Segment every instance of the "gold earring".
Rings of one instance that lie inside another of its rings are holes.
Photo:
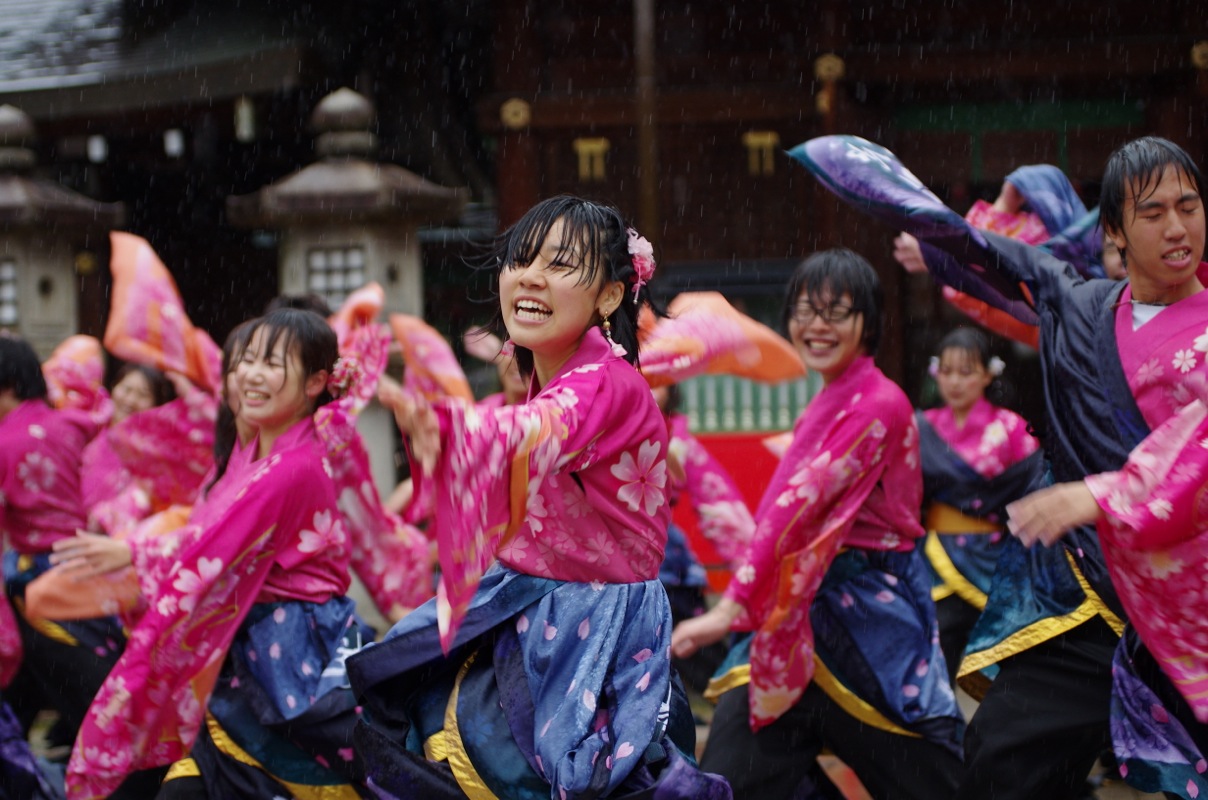
[[[611,323],[606,316],[601,324],[604,335],[610,346],[611,351],[618,357],[623,357],[628,353],[623,345],[616,343],[613,339],[611,333]]]

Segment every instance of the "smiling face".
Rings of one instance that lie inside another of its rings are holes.
[[[852,309],[852,296],[846,292],[834,301],[828,292],[811,300],[807,291],[801,291],[790,317],[788,328],[791,341],[807,368],[819,374],[827,385],[838,377],[864,352],[863,340],[864,328],[863,314]]]
[[[981,363],[975,353],[962,348],[950,347],[944,349],[941,355],[936,380],[941,397],[958,418],[963,418],[978,400],[983,398],[986,390],[993,379],[985,364]]]
[[[1196,274],[1205,247],[1205,218],[1202,200],[1190,176],[1173,165],[1168,165],[1144,188],[1136,181],[1129,187],[1123,206],[1123,221],[1121,230],[1108,230],[1107,235],[1124,254],[1134,299],[1143,302],[1169,304],[1201,290]]]
[[[620,281],[604,281],[603,270],[598,270],[594,280],[584,283],[582,270],[596,254],[584,253],[578,244],[564,245],[563,220],[559,218],[550,228],[539,249],[529,263],[505,265],[499,276],[499,289],[503,321],[514,344],[532,351],[534,370],[543,386],[574,353],[588,328],[616,309],[623,293]]]
[[[322,371],[306,376],[295,348],[289,348],[288,336],[281,334],[269,348],[270,329],[262,325],[252,336],[234,373],[234,395],[239,401],[231,404],[233,410],[237,407],[237,418],[259,429],[263,438],[276,436],[310,413],[311,407],[326,381],[326,372]],[[232,388],[228,378],[228,389]]]
[[[114,387],[111,393],[114,408],[112,418],[114,424],[118,423],[133,414],[152,408],[155,404],[154,392],[149,380],[139,369],[133,369],[126,374]]]

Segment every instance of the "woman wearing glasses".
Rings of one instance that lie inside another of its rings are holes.
[[[924,533],[918,521],[922,490],[917,429],[909,399],[872,363],[881,330],[882,291],[874,269],[860,256],[844,248],[817,253],[799,266],[788,286],[784,317],[790,340],[807,367],[820,375],[825,385],[797,420],[792,442],[760,504],[755,535],[723,599],[709,613],[678,625],[673,636],[673,654],[682,658],[735,630],[741,637],[709,689],[719,702],[701,767],[729,778],[736,797],[828,797],[814,758],[825,746],[845,761],[877,798],[944,798],[954,791],[960,772],[959,715],[940,649],[929,575],[914,550]]]

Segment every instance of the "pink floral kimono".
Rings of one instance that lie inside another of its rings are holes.
[[[433,593],[427,538],[416,528],[384,509],[372,476],[368,452],[355,425],[357,415],[373,400],[387,363],[391,338],[390,328],[377,322],[384,303],[384,290],[374,282],[354,292],[328,321],[338,335],[341,357],[356,363],[356,374],[345,397],[318,410],[315,419],[320,438],[326,443],[340,507],[350,541],[351,565],[376,607],[392,619],[427,600]]]
[[[1008,409],[995,406],[982,397],[969,411],[962,426],[957,426],[952,410],[946,406],[924,411],[923,415],[941,437],[959,457],[983,477],[990,478],[1002,473],[1009,466],[1022,460],[1037,450],[1039,442],[1027,431],[1027,421]]]
[[[348,541],[336,503],[326,450],[308,417],[280,437],[267,457],[254,461],[255,442],[235,454],[226,473],[194,511],[188,527],[178,536],[159,537],[133,549],[134,564],[148,608],[131,633],[125,652],[96,697],[78,737],[68,766],[68,788],[74,798],[104,798],[132,771],[185,759],[203,727],[210,736],[221,722],[207,716],[207,707],[232,643],[244,636],[244,619],[260,604],[299,602],[321,606],[341,596],[348,587]],[[306,668],[307,642],[275,641],[260,656],[269,664],[285,658],[311,676],[308,693],[282,698],[283,706],[298,712],[320,701],[320,681],[327,662]],[[237,680],[222,689],[239,689]]]
[[[0,528],[6,552],[11,548],[16,554],[47,552],[54,541],[74,535],[76,529],[85,524],[79,500],[79,456],[95,431],[95,425],[82,416],[57,413],[40,401],[26,401],[0,421]],[[22,646],[12,608],[6,598],[0,605],[0,688],[12,680],[20,666]]]
[[[417,503],[432,508],[443,573],[437,597],[401,621],[382,642],[349,659],[350,677],[368,716],[357,732],[358,753],[366,762],[369,785],[383,797],[454,797],[469,792],[524,797],[624,796],[634,786],[675,785],[678,792],[657,797],[729,797],[719,782],[694,770],[667,738],[667,717],[688,713],[671,692],[669,605],[657,579],[669,518],[666,463],[667,429],[643,378],[612,351],[597,328],[588,329],[577,352],[544,387],[534,386],[527,403],[488,410],[452,400],[437,406],[443,447],[432,476],[415,467]],[[661,742],[665,765],[657,775],[647,746]],[[438,719],[422,712],[428,707],[446,709]],[[448,762],[452,777],[434,766]],[[383,729],[374,721],[396,720]]]
[[[1133,626],[1202,723],[1208,723],[1208,623],[1202,609],[1208,595],[1208,290],[1163,309],[1154,318],[1134,330],[1130,288],[1126,288],[1117,312],[1116,334],[1122,365],[1138,407],[1152,431],[1119,472],[1089,476],[1086,481],[1107,517],[1097,526],[1113,580]]]
[[[48,388],[48,397],[53,407],[61,409],[73,409],[89,413],[99,425],[107,424],[112,414],[112,401],[103,386],[104,374],[104,359],[102,345],[94,336],[74,335],[64,340],[44,363],[42,369]]]
[[[672,484],[671,492],[682,492],[691,504],[698,517],[701,533],[712,542],[721,556],[734,565],[746,551],[755,528],[755,522],[733,478],[725,469],[691,433],[687,416],[675,413],[670,420],[671,439],[669,450],[679,458],[685,473],[682,485]]]
[[[84,452],[81,476],[83,500],[89,513],[89,529],[115,535],[124,534],[145,518],[175,504],[190,504],[194,501],[213,462],[212,449],[218,398],[209,393],[194,388],[185,395],[160,406],[135,413],[103,431],[92,441]]]
[[[970,408],[962,426],[958,426],[951,408],[945,406],[920,412],[920,443],[924,480],[925,524],[928,530],[925,552],[936,577],[931,596],[938,601],[954,595],[980,610],[985,607],[1005,531],[1005,504],[1026,494],[1042,467],[1039,455],[1029,459],[1038,449],[1038,441],[1028,432],[1026,421],[1010,410],[995,406],[982,397]],[[968,631],[959,624],[942,633],[954,637],[946,654],[958,661]],[[959,664],[948,663],[954,670]]]
[[[918,437],[912,407],[903,393],[876,368],[871,357],[862,356],[812,400],[795,425],[793,441],[774,475],[756,515],[757,526],[752,542],[726,593],[747,610],[736,627],[756,631],[749,644],[750,726],[756,731],[776,720],[800,699],[820,663],[845,656],[816,647],[811,607],[825,597],[835,618],[854,615],[849,624],[827,631],[829,650],[858,650],[867,663],[877,665],[876,687],[854,685],[847,688],[862,698],[882,696],[874,724],[899,733],[929,721],[929,737],[937,735],[939,717],[950,719],[944,745],[954,744],[958,715],[951,690],[941,676],[943,657],[933,639],[936,627],[927,581],[912,552],[923,531],[917,519],[922,495]],[[710,690],[713,695],[739,684],[722,677]],[[861,574],[879,579],[846,580]]]
[[[0,686],[7,685],[22,666],[23,647],[14,612],[23,613],[25,586],[35,576],[49,568],[49,552],[55,541],[73,536],[86,522],[80,498],[79,476],[81,453],[98,428],[89,413],[54,410],[40,400],[24,401],[0,421],[0,530],[5,540],[4,575],[7,596],[0,604]],[[66,623],[51,627],[34,622],[30,636],[46,636],[69,647],[92,651],[76,665],[70,651],[45,652],[38,663],[25,665],[34,673],[33,681],[68,679],[73,674],[72,686],[55,688],[60,710],[72,724],[78,721],[89,698],[116,657],[121,645],[121,631],[111,622],[75,625]]]

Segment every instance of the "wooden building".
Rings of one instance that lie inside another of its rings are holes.
[[[891,259],[892,233],[833,200],[782,152],[809,137],[838,132],[861,135],[893,149],[918,176],[961,212],[977,198],[994,198],[1005,175],[1024,163],[1053,163],[1066,171],[1089,205],[1095,205],[1103,163],[1114,148],[1139,134],[1160,134],[1182,144],[1202,163],[1207,158],[1208,26],[1196,5],[1180,0],[1136,4],[1019,2],[999,6],[968,2],[715,2],[696,0],[600,0],[591,4],[500,0],[494,27],[494,89],[479,102],[479,125],[499,138],[496,168],[500,219],[506,224],[539,197],[564,191],[610,198],[635,216],[661,256],[663,288],[719,288],[764,321],[773,320],[787,270],[817,248],[845,244],[869,257],[882,273],[890,304],[879,362],[917,398],[930,349],[943,332],[963,319],[944,305],[926,279],[906,277]]]
[[[1143,132],[1169,136],[1205,163],[1208,27],[1200,8],[1185,0],[1129,4],[1020,0],[1003,6],[971,2],[723,0],[371,0],[343,5],[279,0],[0,0],[0,101],[25,109],[37,123],[40,173],[100,201],[125,203],[129,229],[148,238],[174,270],[194,317],[218,337],[276,293],[277,236],[270,231],[236,229],[224,217],[225,197],[254,191],[314,161],[307,121],[318,99],[341,86],[354,87],[377,108],[380,156],[443,186],[471,189],[469,212],[423,233],[426,301],[450,334],[485,315],[466,295],[465,254],[541,197],[568,191],[611,201],[628,213],[657,248],[662,291],[718,287],[758,318],[773,320],[787,272],[816,248],[844,244],[867,255],[881,269],[891,301],[880,363],[914,395],[922,383],[927,352],[942,330],[958,321],[924,279],[905,278],[890,258],[891,233],[834,203],[783,151],[807,138],[829,132],[854,133],[887,145],[958,210],[995,193],[1003,177],[1019,164],[1045,162],[1063,167],[1093,205],[1104,159],[1115,146]],[[102,270],[82,277],[81,328],[97,331],[104,313]]]

